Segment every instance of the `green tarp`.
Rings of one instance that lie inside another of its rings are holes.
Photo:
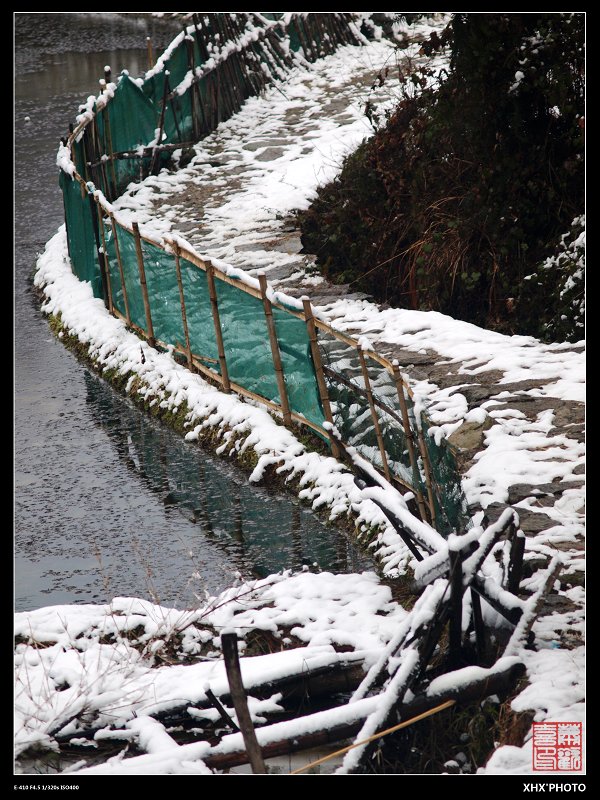
[[[190,49],[195,67],[203,64],[195,35],[183,40],[171,52],[162,71],[150,76],[140,85],[125,73],[120,76],[113,98],[96,115],[97,139],[105,165],[95,173],[100,187],[109,198],[120,195],[129,183],[148,173],[150,159],[142,156],[105,161],[109,153],[125,153],[157,141],[166,82],[171,93],[190,71]],[[262,300],[216,278],[215,283],[229,380],[263,398],[281,404]],[[379,468],[384,466],[356,350],[321,332],[319,338],[335,424],[343,439]],[[197,110],[197,129],[202,135],[214,130],[225,114],[223,98],[228,91],[227,81],[237,81],[243,98],[258,92],[261,82],[245,79],[233,58],[225,67],[215,70],[169,102],[165,111],[161,144],[190,141],[194,134],[192,111]],[[272,308],[291,411],[320,426],[324,421],[305,322],[284,309]],[[427,496],[424,465],[418,452],[416,469],[412,470],[396,385],[387,371],[367,358],[367,366],[388,464],[392,473]],[[154,337],[168,344],[186,347],[174,255],[143,241],[142,249]],[[74,271],[81,280],[90,281],[95,297],[103,297],[96,233],[96,208],[72,178],[61,171],[60,182],[63,193],[70,255]],[[112,226],[105,221],[104,230],[113,305],[140,328],[148,332],[134,235],[123,229],[116,228],[128,304],[127,310]],[[180,264],[191,351],[201,361],[219,374],[217,345],[206,274],[182,257]],[[438,530],[446,532],[463,526],[466,511],[452,452],[445,445],[437,446],[423,423],[423,437],[429,456],[434,484],[443,488],[444,497],[434,496]],[[320,15],[312,30],[293,21],[288,27],[287,40],[292,50],[299,50],[304,36],[312,52],[335,48],[333,27],[322,42],[316,32],[331,27],[331,20]],[[255,41],[252,52],[243,56],[269,72],[278,69],[266,47]],[[73,159],[79,175],[86,176],[85,161],[91,159],[82,141],[73,143]],[[418,428],[410,398],[406,398],[412,431]],[[169,158],[163,152],[161,163]]]

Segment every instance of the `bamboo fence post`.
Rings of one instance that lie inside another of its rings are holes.
[[[109,295],[106,272],[106,265],[104,259],[104,254],[100,242],[100,236],[97,211],[95,207],[96,202],[92,193],[88,193],[88,197],[94,235],[102,288],[103,301],[106,308],[109,308]]]
[[[311,304],[308,297],[304,296],[301,299],[303,304],[304,316],[307,328],[313,361],[321,403],[326,421],[333,425],[333,418],[327,386],[324,375],[320,351],[318,345],[317,334]],[[335,458],[339,458],[341,454],[340,449],[334,437],[330,435],[330,440],[332,453]]]
[[[276,377],[280,398],[280,404],[282,409],[284,422],[286,425],[291,426],[291,415],[285,380],[273,314],[271,303],[267,296],[267,280],[265,275],[262,271],[258,273],[258,277],[266,321],[272,356]]]
[[[124,305],[127,322],[131,327],[131,317],[127,291],[124,272],[121,256],[117,230],[117,225],[112,212],[109,212],[113,234],[117,259],[123,295]]]
[[[108,180],[105,163],[100,153],[100,138],[97,124],[96,115],[94,115],[92,124],[97,146],[97,152],[98,156],[97,159],[100,165],[100,175],[104,186],[103,190],[106,197],[110,197],[110,193]]]
[[[197,94],[196,96],[197,85],[194,80],[195,76],[194,69],[194,42],[187,39],[187,30],[184,24],[184,32],[185,36],[184,40],[187,50],[188,66],[192,73],[192,83],[189,90],[190,92],[191,110],[193,131],[193,136],[196,141],[200,138],[199,137],[197,103]]]
[[[379,449],[382,460],[384,474],[387,480],[391,482],[391,473],[389,468],[379,420],[374,402],[368,371],[362,347],[358,343],[357,350],[370,409],[372,419],[374,426]]]
[[[157,145],[153,150],[151,161],[149,169],[149,174],[154,174],[154,172],[158,148],[161,144],[164,126],[167,98],[168,82],[165,77],[163,85],[163,95],[161,112],[159,122],[159,129]]]
[[[173,244],[173,248],[175,256],[175,264],[180,301],[182,322],[184,333],[186,349],[186,353],[188,368],[193,371],[192,353],[191,349],[187,319],[186,308],[183,285],[181,274],[180,258],[179,251],[179,246],[175,241]]]
[[[392,363],[393,375],[395,383],[402,416],[404,430],[411,468],[413,475],[414,487],[420,515],[423,521],[427,521],[427,516],[426,507],[421,489],[419,485],[420,479],[414,445],[412,432],[408,415],[408,410],[404,393],[404,383],[400,373],[398,361],[394,360]]]
[[[108,145],[114,194],[113,199],[118,196],[118,188],[114,163],[114,153],[111,130],[108,102],[103,111],[104,121]],[[111,81],[111,68],[107,65],[104,70],[105,76],[105,81],[107,86]]]
[[[436,515],[431,476],[429,457],[426,448],[423,437],[422,431],[420,425],[417,428],[417,439],[422,460],[425,474],[426,485],[431,515],[432,524],[435,528],[436,520]]]
[[[108,309],[111,314],[115,313],[113,309],[112,288],[110,274],[110,269],[106,244],[106,240],[101,205],[96,199],[96,204],[98,219],[98,224],[101,235],[103,254],[104,268],[106,277],[108,300]]]
[[[221,326],[217,295],[214,274],[214,267],[211,262],[206,261],[206,269],[207,281],[212,311],[215,334],[217,345],[223,390],[228,394],[231,390]]]
[[[183,142],[183,138],[181,134],[177,117],[177,113],[175,105],[175,98],[171,89],[169,78],[170,72],[167,70],[165,70],[165,80],[169,95],[171,99],[171,108],[175,125],[177,136],[179,142]]]
[[[221,643],[230,690],[239,725],[252,769],[254,774],[266,774],[266,768],[260,747],[258,743],[248,708],[246,692],[243,685],[239,661],[237,633],[222,633],[221,638]]]
[[[153,55],[153,51],[151,37],[146,37],[148,60],[149,69],[151,69],[154,65]]]
[[[155,345],[155,340],[149,300],[144,263],[139,227],[137,222],[132,223],[135,240],[136,251],[140,281],[143,299],[147,329],[148,342],[153,348]]]
[[[87,145],[87,140],[89,137],[89,133],[87,127],[84,130],[80,140],[82,149],[83,160],[84,166],[84,177],[86,182],[89,182],[90,178],[90,174],[88,170]],[[76,142],[73,142],[73,146],[75,146]]]

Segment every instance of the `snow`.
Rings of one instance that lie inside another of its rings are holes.
[[[191,708],[206,697],[206,685],[217,695],[228,691],[216,633],[231,629],[242,636],[252,628],[293,637],[299,648],[241,660],[254,720],[278,707],[278,695],[261,701],[251,696],[252,685],[301,670],[356,658],[370,671],[348,705],[322,714],[328,723],[362,713],[370,719],[364,731],[374,732],[385,717],[385,703],[366,696],[371,679],[412,629],[431,618],[446,583],[436,577],[449,548],[434,530],[412,518],[401,495],[385,487],[358,490],[350,472],[334,459],[310,452],[262,408],[221,393],[177,363],[169,353],[158,353],[125,329],[70,271],[64,226],[49,242],[39,260],[35,282],[45,293],[44,311],[60,315],[66,331],[85,343],[99,368],[142,379],[139,394],[172,411],[187,403],[187,440],[197,441],[207,429],[217,431],[225,453],[232,430],[241,438],[237,452],[254,451],[259,460],[249,480],[261,481],[267,467],[276,464],[278,474],[299,480],[299,495],[316,509],[329,507],[331,519],[352,512],[360,528],[373,532],[372,547],[386,575],[395,576],[416,563],[373,499],[381,500],[435,552],[415,570],[427,585],[410,618],[373,573],[336,576],[327,573],[271,576],[263,582],[233,588],[202,608],[186,611],[157,606],[138,598],[116,598],[107,606],[57,606],[16,615],[15,634],[26,640],[16,646],[17,686],[17,752],[37,741],[46,748],[56,747],[55,732],[79,733],[73,715],[91,714],[97,726],[96,739],[134,737],[146,755],[85,769],[82,762],[74,768],[85,774],[211,773],[202,761],[211,749],[205,742],[179,746],[151,714],[183,705],[197,719],[216,720],[216,710]],[[282,87],[248,100],[241,112],[196,146],[196,159],[186,169],[149,178],[111,205],[98,194],[124,225],[136,218],[144,235],[164,243],[174,240],[257,289],[256,270],[269,272],[298,258],[267,249],[274,218],[308,206],[319,183],[336,176],[342,157],[373,131],[363,114],[360,91],[346,106],[343,123],[322,112],[323,99],[342,92],[369,60],[371,68],[379,69],[391,59],[391,44],[380,39],[360,49],[348,47],[304,70],[298,69]],[[442,388],[426,380],[412,382],[417,407],[427,408],[437,441],[467,422],[483,425],[490,417],[495,424],[484,433],[484,445],[464,477],[463,488],[470,504],[506,503],[510,485],[575,481],[575,468],[584,462],[584,445],[566,435],[552,435],[553,410],[541,411],[533,421],[517,410],[495,407],[509,397],[538,397],[583,402],[586,363],[582,345],[544,344],[531,337],[502,335],[432,312],[380,308],[366,300],[342,298],[315,308],[315,315],[375,349],[401,347],[416,354],[432,352],[467,377],[498,370],[500,388],[526,380],[538,384],[517,394],[501,392],[471,411],[459,387]],[[533,626],[541,646],[536,653],[517,646],[515,655],[526,663],[529,684],[512,702],[513,711],[533,710],[536,721],[583,719],[583,647],[561,648],[564,632],[583,635],[583,591],[576,587],[559,592],[572,602],[572,612],[546,613]],[[564,570],[582,570],[582,552],[570,548],[582,533],[583,488],[573,487],[552,507],[537,509],[534,495],[518,504],[518,509],[547,513],[558,524],[526,540],[526,558],[549,557],[564,549]],[[191,180],[204,181],[223,192],[223,199],[204,208],[204,232],[188,241],[177,231],[186,215],[164,202]],[[531,773],[531,741],[522,748],[500,746],[480,773]],[[212,646],[212,652],[193,665],[156,666],[158,657],[177,632],[183,653],[196,656]],[[279,723],[257,733],[262,744],[282,731],[296,735],[318,722],[315,714],[310,720]],[[217,149],[225,162],[240,165],[240,190],[228,191],[226,175],[208,163]],[[484,568],[486,589],[498,593],[499,550],[495,546]],[[310,125],[292,141],[285,115],[301,112]],[[479,668],[468,668],[461,676],[433,680],[429,691],[442,693],[449,680],[473,680]],[[268,295],[301,308],[300,302],[284,294],[285,285],[273,280]],[[240,734],[232,734],[214,748],[226,752],[242,747]],[[414,654],[403,659],[390,691],[414,666]],[[57,165],[72,175],[69,149],[60,146]],[[482,534],[477,526],[450,546],[459,547]],[[529,592],[539,589],[540,572],[521,584]],[[77,121],[88,118],[97,98],[89,97]],[[261,160],[271,145],[282,150],[271,161]],[[356,763],[358,749],[347,754],[344,770]],[[108,84],[99,103],[105,103],[116,85]],[[285,131],[285,147],[271,141]],[[137,647],[129,638],[138,629]],[[164,56],[153,70],[164,69]],[[320,283],[309,275],[304,284]]]
[[[116,733],[117,738],[133,735],[148,753],[158,753],[178,746],[151,715],[205,701],[207,686],[218,696],[228,694],[228,683],[223,661],[219,657],[219,632],[235,629],[243,638],[249,630],[271,631],[280,638],[279,628],[286,628],[302,645],[281,652],[241,659],[242,678],[249,695],[250,712],[257,723],[265,720],[261,715],[278,709],[279,694],[258,702],[252,695],[253,687],[291,675],[351,661],[370,664],[407,614],[391,597],[391,591],[372,573],[344,575],[302,573],[295,575],[284,573],[229,589],[197,609],[185,611],[163,607],[135,598],[116,598],[108,605],[55,606],[15,614],[16,658],[16,754],[38,741],[53,746],[53,733],[79,733],[73,716],[88,716],[98,740],[114,736],[106,727],[126,729]],[[198,655],[201,643],[214,650],[194,663],[157,666],[157,654],[177,637],[182,655]],[[218,712],[211,708],[188,710],[194,718],[216,721]],[[350,648],[350,652],[338,653],[333,646]]]

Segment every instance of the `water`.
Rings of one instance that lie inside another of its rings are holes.
[[[235,570],[248,577],[317,562],[321,568],[342,571],[366,568],[371,564],[336,532],[294,501],[263,488],[249,487],[246,476],[226,462],[208,456],[144,415],[83,366],[52,335],[30,287],[36,256],[64,219],[55,163],[57,144],[84,98],[95,92],[107,63],[116,75],[124,66],[135,76],[147,68],[146,36],[150,35],[158,53],[180,28],[172,22],[107,14],[77,14],[69,13],[16,14],[15,21],[15,240],[15,607],[19,610],[66,602],[105,602],[118,595],[134,595],[182,606],[194,604],[205,591],[214,592],[230,584]]]

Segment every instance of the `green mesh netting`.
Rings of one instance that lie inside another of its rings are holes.
[[[144,146],[154,138],[157,125],[157,111],[154,104],[127,74],[121,74],[113,98],[96,116],[99,137],[104,154],[109,154],[111,142],[113,153],[120,153]],[[127,158],[115,160],[107,170],[109,182],[113,182],[113,167],[116,181],[116,194],[120,195],[131,181],[140,180],[140,159],[143,167],[147,169],[150,159]]]
[[[97,144],[102,153],[85,152],[95,146],[92,135],[73,143],[72,156],[79,175],[87,177],[86,162],[113,153],[129,152],[156,140],[167,79],[167,94],[174,91],[192,67],[204,63],[196,35],[183,39],[165,59],[164,68],[139,85],[123,72],[110,102],[96,114]],[[254,41],[241,52],[234,51],[226,61],[181,94],[176,94],[165,107],[161,144],[176,144],[213,131],[245,98],[259,93],[267,75],[279,75],[283,58],[265,41]],[[281,404],[262,300],[215,278],[227,368],[231,381],[263,398]],[[357,350],[320,331],[319,340],[334,420],[343,440],[383,471],[384,465]],[[427,497],[425,469],[419,448],[415,445],[415,462],[412,466],[395,380],[382,366],[366,357],[366,364],[388,467],[395,476]],[[320,426],[324,421],[305,322],[283,309],[272,309],[291,410]],[[164,343],[186,347],[174,256],[143,240],[142,249],[154,336]],[[406,396],[410,427],[416,440],[420,423],[431,472],[437,529],[445,533],[463,526],[467,510],[451,449],[429,437],[427,420],[416,420],[412,401]],[[113,305],[122,314],[148,333],[134,234],[117,226],[117,243],[109,220],[103,223]],[[81,280],[90,281],[95,297],[103,297],[90,195],[82,196],[79,184],[61,171],[69,250],[74,271]],[[179,259],[191,350],[195,357],[216,372],[221,372],[206,273],[183,258]],[[284,35],[292,51],[302,50],[309,60],[334,50],[337,42],[346,40],[338,15],[316,14],[294,16]],[[91,176],[110,198],[120,195],[129,183],[148,174],[152,159],[139,155],[94,167]],[[169,153],[158,154],[158,166],[167,162]],[[203,25],[209,29],[218,23],[206,18]],[[125,288],[120,275],[118,254],[121,259]],[[281,14],[268,13],[268,19],[280,18]]]
[[[304,321],[277,308],[273,308],[273,315],[275,322],[289,403],[292,410],[303,415],[310,421],[322,426],[324,417],[319,397],[314,368],[310,351],[310,343]]]
[[[332,408],[334,422],[345,442],[354,446],[361,455],[383,471],[383,462],[359,357],[356,349],[319,330],[318,336]],[[411,464],[409,446],[404,430],[402,409],[393,375],[366,355],[365,361],[388,466],[393,475],[428,497],[425,469],[417,441],[419,427],[415,415],[414,405],[405,390],[404,393],[410,428],[413,433],[415,462],[415,469]],[[467,518],[467,510],[454,457],[450,448],[443,441],[439,446],[429,434],[426,421],[422,420],[423,439],[429,459],[433,489],[433,500],[437,529],[444,534],[463,527]],[[442,499],[439,490],[440,486],[444,487]]]
[[[218,306],[228,372],[231,381],[256,394],[279,404],[281,400],[275,373],[264,309],[263,301],[215,277]],[[290,409],[319,425],[324,422],[305,322],[282,309],[273,308],[273,312]],[[163,342],[185,348],[185,337],[174,256],[155,245],[142,240],[141,244],[154,336]],[[184,258],[180,258],[182,285],[191,350],[195,357],[220,374],[214,323],[206,274]],[[117,226],[118,243],[125,283],[130,320],[147,332],[147,325],[140,280],[134,235]],[[124,317],[127,313],[112,226],[105,219],[104,226],[113,304]]]
[[[204,361],[206,365],[220,374],[221,370],[218,360],[218,351],[209,293],[206,273],[199,269],[194,264],[181,257],[180,265],[190,340],[192,352]]]
[[[82,198],[82,191],[79,183],[61,170],[59,180],[63,196],[69,253],[75,273],[81,281],[90,281],[95,298],[103,296],[92,213],[96,214],[96,207],[90,205],[90,199],[87,193]]]

